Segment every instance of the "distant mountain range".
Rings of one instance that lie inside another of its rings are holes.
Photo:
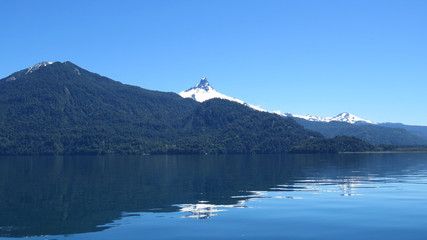
[[[0,154],[18,155],[25,154],[131,154],[180,153],[214,154],[219,153],[281,153],[288,152],[296,145],[312,138],[324,138],[320,133],[305,129],[291,118],[283,118],[277,115],[254,110],[239,103],[221,99],[213,99],[201,103],[180,97],[178,94],[147,90],[139,87],[124,84],[85,70],[70,62],[43,62],[14,73],[0,80]],[[200,87],[210,90],[209,85],[201,83]]]
[[[407,145],[424,144],[424,128],[397,125],[387,126],[365,122],[350,114],[344,114],[326,121],[311,121],[301,118],[271,113],[235,98],[230,97],[215,91],[205,77],[194,87],[177,94],[149,90],[121,83],[88,71],[70,62],[43,62],[14,73],[0,80],[0,155],[79,154],[134,154],[187,153],[195,154],[252,153],[286,153],[321,152],[330,153],[346,151],[369,151],[385,149],[383,147],[371,145],[380,143]],[[418,135],[413,134],[408,131],[416,131]]]
[[[315,131],[319,132],[328,137],[334,137],[342,135],[355,136],[373,144],[417,145],[427,144],[427,126],[412,126],[399,123],[378,123],[358,117],[350,113],[344,112],[334,117],[321,117],[309,115],[303,116],[286,113],[274,112],[282,117],[291,117],[306,128]],[[185,98],[191,98],[197,101],[202,102],[214,98],[221,98],[240,103],[248,106],[260,111],[267,111],[238,99],[221,94],[211,87],[206,78],[202,78],[201,82],[194,87],[178,94]]]
[[[393,128],[404,129],[411,133],[424,139],[427,139],[427,126],[426,126],[406,125],[401,123],[378,123],[379,126],[387,127],[389,128]]]
[[[256,110],[268,112],[266,110],[247,103],[239,99],[222,94],[217,91],[211,86],[206,78],[202,78],[200,82],[194,87],[188,89],[179,93],[179,95],[185,98],[191,98],[196,101],[203,102],[210,99],[217,98],[224,99],[240,103],[250,107]],[[322,122],[333,122],[331,121],[345,122],[353,124],[377,124],[373,122],[362,118],[346,112],[341,113],[334,117],[327,117],[325,118],[316,116],[308,115],[305,116],[288,113],[272,112],[285,117],[291,117],[304,119],[309,121]]]
[[[304,119],[309,121],[320,122],[334,122],[332,121],[340,122],[344,122],[352,124],[377,124],[373,122],[365,119],[363,119],[352,114],[350,113],[344,112],[339,114],[334,117],[327,117],[325,118],[316,116],[308,115],[305,116],[289,114],[283,114],[286,116],[290,116],[292,117]]]

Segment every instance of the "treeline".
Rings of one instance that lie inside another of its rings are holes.
[[[337,136],[333,138],[324,138],[310,139],[292,148],[290,152],[293,153],[328,153],[351,152],[359,152],[376,151],[378,150],[376,146],[366,142],[353,136]]]
[[[353,136],[337,136],[333,138],[313,138],[305,141],[292,148],[289,153],[334,153],[357,152],[427,152],[427,145],[400,145],[380,144],[376,145],[368,143],[360,139]]]

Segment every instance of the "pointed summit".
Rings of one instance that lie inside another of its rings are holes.
[[[191,98],[199,102],[203,102],[210,99],[214,98],[218,98],[227,99],[233,101],[235,101],[235,99],[222,94],[216,91],[209,83],[206,77],[203,77],[198,84],[191,88],[185,91],[182,91],[182,92],[178,94],[185,98]]]
[[[195,88],[202,89],[206,91],[210,91],[208,90],[213,89],[209,83],[207,79],[208,78],[203,77],[199,83],[199,84],[196,85]]]
[[[239,99],[233,98],[218,92],[210,85],[207,79],[208,78],[203,77],[199,83],[196,86],[189,89],[185,91],[180,92],[179,95],[184,98],[191,98],[196,101],[201,102],[203,102],[214,98],[218,98],[227,100],[239,103],[254,109],[258,111],[261,111],[266,112],[266,110],[262,109],[259,107],[251,105]]]

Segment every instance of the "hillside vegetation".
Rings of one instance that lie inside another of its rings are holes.
[[[329,122],[315,122],[299,118],[295,118],[296,121],[307,129],[318,132],[327,137],[332,138],[343,135],[350,136],[354,136],[372,144],[406,145],[420,145],[427,144],[427,140],[408,131],[402,128],[394,128],[370,124],[365,124],[361,125],[335,121]]]
[[[320,134],[303,128],[292,119],[282,118],[277,115],[256,111],[237,103],[216,99],[201,103],[182,98],[176,94],[148,90],[124,84],[85,70],[69,62],[62,63],[57,62],[30,72],[23,70],[0,80],[0,154],[30,154],[117,154],[188,153],[279,153],[288,151],[297,144],[310,138],[323,138]]]

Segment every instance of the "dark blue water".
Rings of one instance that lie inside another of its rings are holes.
[[[41,239],[295,239],[427,239],[427,154],[405,154],[347,154],[325,155],[279,155],[185,156],[149,156],[1,157],[0,162],[0,239],[20,238]]]

